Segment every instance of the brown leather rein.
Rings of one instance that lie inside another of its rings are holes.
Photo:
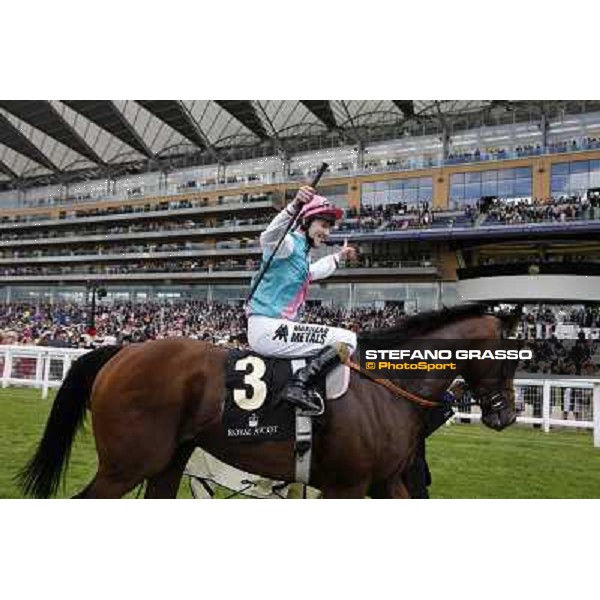
[[[376,378],[359,364],[349,360],[346,363],[351,369],[363,375],[375,383],[384,387],[394,394],[426,408],[433,408],[441,405],[440,402],[429,400],[408,391],[396,385],[387,379],[381,378]]]

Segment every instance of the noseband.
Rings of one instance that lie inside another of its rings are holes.
[[[477,394],[479,400],[478,404],[481,406],[482,410],[486,410],[487,414],[496,414],[501,412],[501,411],[509,408],[509,402],[504,390],[481,395]]]
[[[479,399],[478,403],[481,407],[483,412],[484,408],[489,414],[497,414],[502,411],[510,408],[508,399],[506,393],[509,389],[507,386],[505,389],[494,392],[490,392],[476,393],[476,397]],[[506,361],[502,361],[500,369],[500,375],[499,377],[501,382],[505,381],[507,373],[507,365]],[[501,339],[505,339],[504,330],[501,331]]]

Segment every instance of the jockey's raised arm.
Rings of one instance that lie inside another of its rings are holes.
[[[291,220],[295,218],[298,211],[302,209],[303,205],[312,200],[314,196],[314,190],[308,186],[303,186],[298,192],[293,201],[277,214],[260,237],[260,245],[264,252],[273,251],[284,233]],[[276,258],[289,256],[293,249],[293,241],[288,234],[277,252]]]
[[[332,225],[343,216],[343,212],[321,196],[316,195],[311,187],[305,186],[299,190],[293,202],[289,204],[274,218],[260,237],[260,243],[263,250],[263,267],[281,240],[277,252],[250,300],[248,307],[248,340],[252,349],[264,355],[276,357],[314,357],[308,366],[296,373],[287,390],[286,399],[305,408],[314,408],[315,404],[308,398],[308,388],[316,379],[341,362],[345,361],[356,348],[356,333],[344,329],[312,324],[297,324],[296,319],[305,302],[311,281],[328,278],[336,269],[343,258],[353,258],[357,252],[345,242],[342,250],[311,263],[310,250],[326,243],[330,235]],[[297,214],[299,225],[280,240]]]

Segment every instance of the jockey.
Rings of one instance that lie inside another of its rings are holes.
[[[247,307],[248,321],[248,342],[253,350],[266,356],[282,358],[313,357],[308,364],[294,374],[284,394],[286,400],[304,409],[313,410],[319,408],[310,386],[337,365],[346,362],[357,346],[356,333],[345,329],[314,324],[301,324],[297,322],[298,313],[304,305],[310,283],[330,276],[339,265],[340,260],[356,258],[356,251],[345,242],[342,250],[310,263],[310,249],[321,247],[329,238],[331,227],[343,214],[342,210],[329,203],[326,198],[316,195],[311,187],[305,185],[298,192],[294,200],[274,218],[260,237],[264,264],[274,250],[287,227],[299,210],[299,227],[287,234]]]

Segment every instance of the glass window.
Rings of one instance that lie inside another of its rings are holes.
[[[361,187],[362,192],[364,196],[364,194],[373,192],[375,189],[375,184],[373,183],[363,183]]]
[[[430,202],[433,198],[433,192],[432,188],[428,187],[420,187],[418,191],[418,199],[421,200],[430,200]]]
[[[589,170],[589,161],[575,161],[571,163],[571,173],[587,173]]]
[[[567,190],[568,176],[553,176],[551,180],[551,193],[558,192],[564,192]]]
[[[371,305],[374,301],[395,300],[405,300],[407,293],[405,284],[392,283],[382,284],[369,284],[359,283],[355,285],[355,297],[357,306]]]
[[[374,195],[374,205],[377,206],[381,205],[386,203],[388,198],[388,191],[379,191],[381,192],[376,192]]]
[[[496,171],[485,171],[481,173],[482,177],[482,181],[485,182],[489,182],[491,181],[496,182],[498,177],[498,172]]]
[[[569,178],[569,190],[583,190],[589,188],[589,172],[584,172],[572,173]]]
[[[531,167],[520,167],[514,169],[515,174],[515,178],[531,178],[532,174],[532,170]]]
[[[402,191],[400,190],[389,190],[387,198],[386,203],[396,203],[400,201],[402,197]]]
[[[467,184],[475,183],[479,183],[481,180],[481,172],[469,172],[464,175],[466,176],[465,180]]]
[[[431,177],[424,177],[419,179],[419,185],[425,187],[432,187],[433,183],[433,181]]]
[[[416,202],[418,199],[418,192],[417,188],[413,188],[415,189],[408,189],[404,191],[404,195],[403,197],[404,201],[409,202]]]
[[[341,208],[347,208],[349,205],[348,198],[348,194],[334,194],[332,195],[327,195],[328,200],[337,206]]]
[[[433,310],[439,308],[437,305],[438,297],[438,289],[436,284],[424,283],[422,284],[416,283],[407,285],[407,300],[412,300],[416,301],[416,309],[419,311]]]
[[[219,302],[234,302],[246,298],[249,289],[245,286],[227,285],[215,285],[213,288],[213,300]]]
[[[589,168],[590,172],[600,171],[600,160],[590,160],[589,163]]]
[[[465,174],[463,173],[456,173],[451,175],[451,185],[458,184],[464,184],[465,180]]]
[[[452,185],[450,189],[450,196],[451,200],[463,200],[464,198],[464,185]]]
[[[498,171],[498,177],[499,181],[505,180],[503,181],[514,179],[515,173],[514,174],[515,169],[503,169]]]
[[[365,206],[373,206],[374,198],[374,193],[370,192],[372,193],[363,193],[362,196],[361,200],[361,204]]]
[[[496,181],[483,181],[481,189],[482,196],[493,196],[497,195],[498,185]]]
[[[462,298],[459,294],[456,283],[452,282],[442,282],[441,301],[442,305],[448,307],[462,302]]]
[[[395,181],[390,181],[390,189],[393,190],[399,190],[403,189],[404,185],[404,184],[403,180],[397,180]]]
[[[479,198],[481,195],[481,183],[469,183],[465,185],[465,198]]]
[[[376,182],[375,185],[375,190],[378,191],[383,191],[389,189],[389,185],[388,182],[384,182]]]
[[[504,181],[499,181],[498,186],[498,197],[509,197],[514,195],[514,180],[508,180]]]
[[[594,171],[590,173],[589,187],[600,187],[600,171]]]
[[[532,192],[532,183],[530,179],[515,179],[514,194],[517,196],[531,196]]]
[[[330,284],[311,285],[308,297],[309,300],[321,300],[324,305],[331,306],[336,306],[345,308],[349,307],[350,297],[350,284]]]
[[[557,163],[552,165],[552,176],[564,175],[568,175],[570,170],[570,167],[568,162],[564,162],[562,163]]]
[[[418,179],[414,178],[410,178],[410,179],[405,180],[405,189],[414,189],[418,187]]]

